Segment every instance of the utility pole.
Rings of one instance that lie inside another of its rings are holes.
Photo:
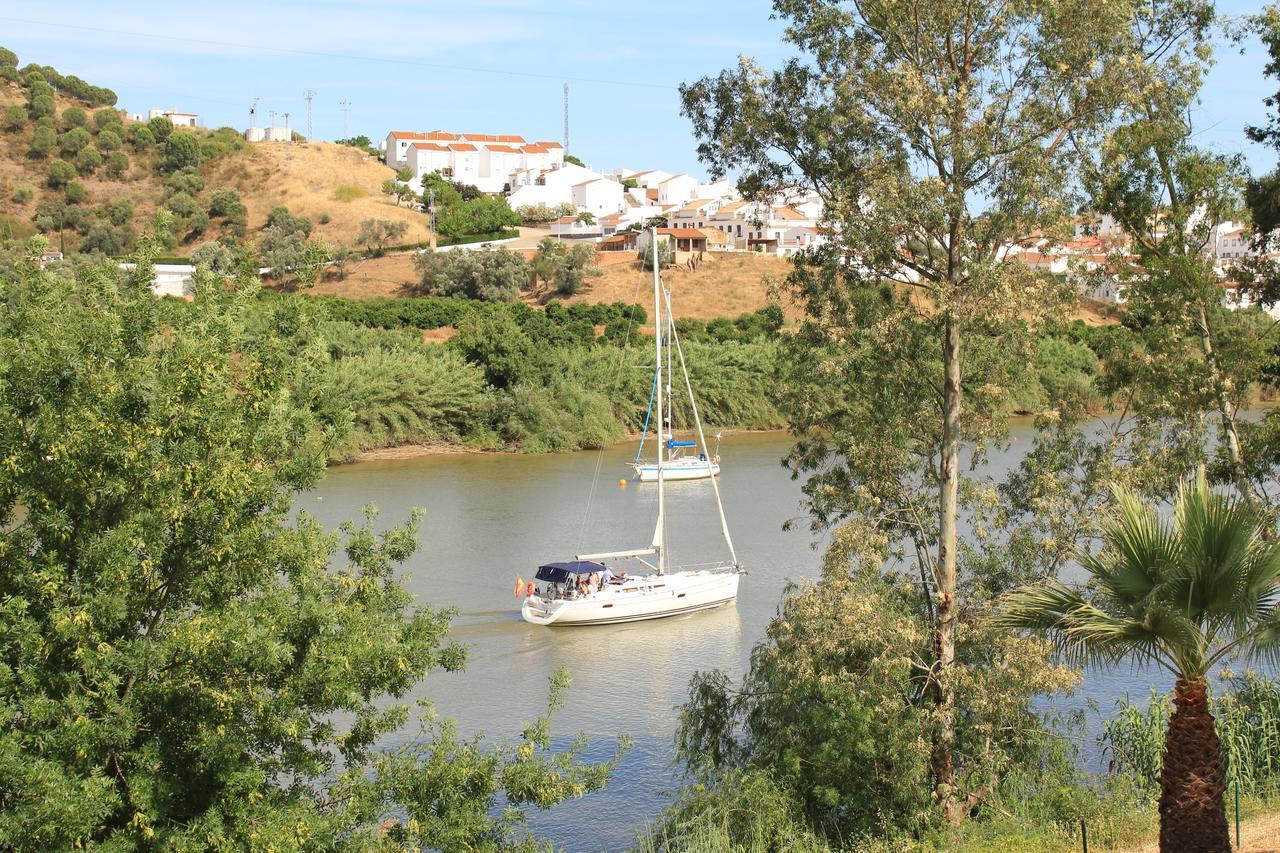
[[[563,86],[563,142],[565,154],[569,153],[570,134],[569,125],[569,85],[566,81]]]
[[[270,121],[270,129],[274,130],[276,123],[276,111],[270,109],[269,113]]]
[[[436,226],[435,228],[436,216],[436,209],[434,195],[434,189],[428,189],[429,236],[429,247],[432,252],[436,251],[437,247]]]
[[[343,113],[343,139],[350,139],[348,122],[349,116],[349,112],[351,104],[346,100],[342,100],[339,105]]]
[[[312,117],[312,101],[316,93],[314,90],[308,89],[303,93],[307,103],[307,140],[310,141],[313,139]]]
[[[260,98],[255,96],[249,112],[250,118],[250,130],[254,129],[256,126],[256,111]]]
[[[286,134],[285,160],[288,161],[291,159],[292,138],[290,127],[290,112],[283,112],[284,118]]]

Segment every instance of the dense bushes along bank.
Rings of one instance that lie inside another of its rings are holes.
[[[352,421],[336,457],[349,460],[364,450],[418,443],[451,443],[482,449],[536,452],[565,451],[603,446],[641,428],[648,400],[650,352],[641,331],[650,320],[642,305],[550,302],[545,309],[448,297],[354,300],[326,296],[311,298],[263,292],[258,301],[264,318],[287,312],[302,318],[327,358],[320,394],[327,406],[351,412]],[[713,427],[762,429],[786,426],[775,402],[781,311],[775,305],[753,313],[707,321],[687,319],[677,321],[705,421]],[[1009,395],[1009,410],[1020,413],[1046,412],[1065,402],[1102,409],[1117,368],[1136,353],[1137,337],[1125,326],[1090,327],[1077,321],[1041,331],[1036,340],[1032,370]],[[424,343],[420,331],[453,326],[459,332],[445,345]],[[689,413],[677,410],[678,423],[689,423]]]

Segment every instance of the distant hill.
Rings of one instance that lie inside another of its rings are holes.
[[[395,176],[387,166],[358,149],[330,143],[244,143],[236,129],[180,128],[171,133],[194,137],[197,165],[177,169],[161,128],[146,122],[134,122],[112,107],[93,106],[64,92],[114,93],[94,87],[67,87],[59,74],[59,90],[29,84],[30,68],[6,67],[0,85],[0,239],[21,240],[40,230],[47,234],[54,248],[117,253],[130,250],[136,237],[153,225],[158,210],[169,209],[176,236],[171,254],[185,255],[207,240],[241,237],[254,243],[272,207],[284,204],[291,214],[312,220],[311,236],[335,245],[352,245],[363,219],[405,221],[408,230],[398,242],[414,242],[428,239],[426,215],[396,203],[380,191],[384,181]],[[215,202],[216,191],[234,189],[242,209],[225,193]]]

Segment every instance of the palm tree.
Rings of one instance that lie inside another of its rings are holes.
[[[1092,577],[1082,590],[1051,580],[1012,592],[994,617],[1002,627],[1028,629],[1051,638],[1063,656],[1075,664],[1114,665],[1127,660],[1155,663],[1175,674],[1174,709],[1168,723],[1160,782],[1160,850],[1169,851],[1231,851],[1224,808],[1225,772],[1221,748],[1208,702],[1207,675],[1211,668],[1229,655],[1276,660],[1280,646],[1280,543],[1268,539],[1269,523],[1247,503],[1213,493],[1202,477],[1180,489],[1171,521],[1127,491],[1114,489],[1117,514],[1103,529],[1103,550],[1079,560]]]

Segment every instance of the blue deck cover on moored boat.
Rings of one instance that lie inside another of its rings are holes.
[[[696,442],[692,441],[684,441],[669,439],[667,443],[669,448],[682,447],[692,447],[696,446]]]
[[[580,575],[605,571],[605,566],[599,563],[590,561],[569,561],[548,563],[539,567],[535,576],[539,580],[555,583],[563,583],[569,580],[571,575]]]

